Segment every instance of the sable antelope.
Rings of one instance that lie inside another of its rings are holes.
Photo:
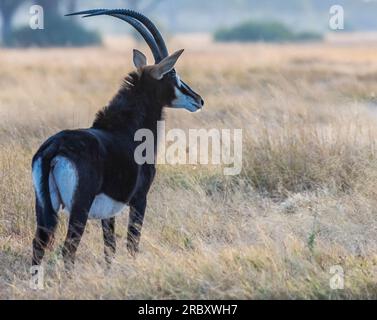
[[[130,207],[128,228],[127,245],[129,251],[133,256],[138,250],[141,230],[147,203],[147,195],[155,175],[155,164],[137,164],[134,158],[134,151],[141,142],[134,142],[134,134],[141,128],[150,129],[157,140],[157,121],[161,120],[164,107],[181,108],[194,112],[202,108],[204,100],[179,78],[174,67],[183,50],[170,55],[161,34],[153,23],[146,17],[139,13],[125,9],[110,10],[98,9],[69,14],[86,16],[108,15],[124,20],[133,26],[142,36],[152,51],[155,61],[155,65],[147,65],[147,60],[144,54],[135,49],[133,53],[133,60],[137,70],[128,75],[119,91],[107,106],[98,112],[91,129],[65,130],[51,137],[42,145],[33,158],[32,165],[33,182],[36,196],[36,207],[37,229],[33,244],[33,265],[40,264],[47,246],[51,245],[58,220],[58,213],[61,208],[69,215],[69,225],[62,253],[66,268],[73,267],[76,252],[88,219],[100,219],[102,223],[106,263],[110,264],[116,249],[114,230],[115,226],[115,217],[124,212],[126,205]]]

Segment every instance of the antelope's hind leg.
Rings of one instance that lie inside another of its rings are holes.
[[[91,205],[95,197],[96,189],[95,178],[96,180],[96,174],[88,164],[84,162],[78,163],[73,163],[70,159],[63,157],[59,157],[56,161],[53,171],[54,180],[66,211],[69,213],[69,218],[68,229],[62,252],[66,269],[70,270],[73,268],[76,252],[86,226]]]
[[[80,242],[85,229],[88,218],[90,208],[95,196],[94,190],[90,190],[90,182],[86,182],[86,187],[80,190],[80,186],[75,193],[75,198],[70,214],[68,229],[62,252],[65,266],[67,270],[71,270],[73,268],[75,259],[76,252]],[[80,181],[79,185],[84,187],[84,181]]]
[[[44,220],[43,216],[45,213],[38,199],[36,199],[36,205],[37,227],[36,232],[33,241],[33,250],[32,265],[40,265],[45,253],[45,250],[47,247],[52,245],[54,234],[58,220],[56,212],[49,212],[46,214],[50,214],[50,218],[48,226],[42,221]]]
[[[103,232],[104,242],[104,250],[105,260],[107,264],[108,268],[109,268],[115,255],[116,249],[115,227],[115,217],[111,217],[113,218],[105,219],[101,220]]]

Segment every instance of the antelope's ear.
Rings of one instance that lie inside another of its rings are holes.
[[[135,67],[139,70],[147,65],[147,59],[145,55],[143,53],[136,49],[134,49],[133,52],[133,60]]]
[[[165,74],[166,74],[171,71],[174,67],[179,58],[184,51],[184,49],[182,49],[165,58],[159,63],[158,64],[151,67],[151,76],[157,80],[161,80]]]

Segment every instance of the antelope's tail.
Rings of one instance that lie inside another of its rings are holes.
[[[53,233],[58,221],[58,216],[52,205],[50,191],[49,179],[51,168],[51,162],[56,155],[59,148],[58,143],[51,142],[49,145],[35,155],[33,159],[32,168],[33,183],[36,196],[36,207],[37,223],[39,228],[43,228],[45,231]]]

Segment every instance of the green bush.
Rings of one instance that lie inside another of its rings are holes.
[[[303,41],[301,42],[310,41],[319,41],[323,40],[323,36],[321,34],[313,32],[309,32],[308,31],[304,32],[296,34],[295,39],[297,41]]]
[[[58,15],[50,15],[46,17],[44,24],[44,29],[38,30],[34,30],[29,27],[21,27],[12,32],[11,45],[15,47],[30,47],[34,46],[41,47],[68,46],[84,46],[100,44],[102,39],[98,33],[84,29],[79,23],[62,17]]]
[[[216,41],[225,42],[237,41],[244,42],[253,42],[257,41],[274,42],[303,41],[321,40],[323,35],[311,32],[295,33],[282,23],[276,22],[262,22],[248,21],[230,28],[226,28],[216,31],[214,37]]]

